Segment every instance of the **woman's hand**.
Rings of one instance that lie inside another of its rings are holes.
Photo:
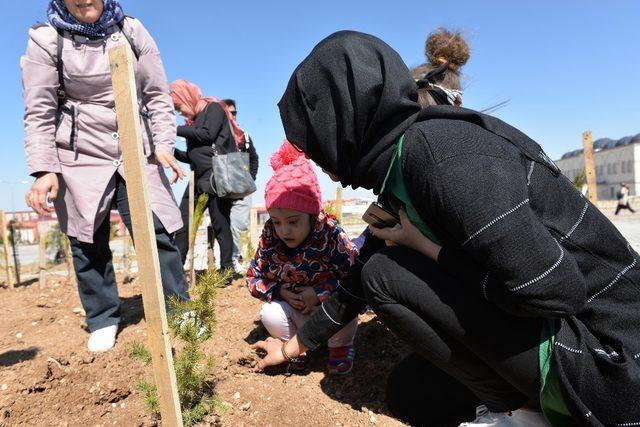
[[[377,228],[370,225],[369,227],[372,233],[377,237],[385,241],[391,245],[400,245],[408,247],[421,253],[436,261],[442,247],[438,245],[422,234],[419,229],[412,224],[403,208],[402,208],[399,212],[400,219],[400,223],[391,228]]]
[[[178,163],[174,156],[170,152],[160,150],[155,152],[155,156],[159,163],[165,168],[170,168],[173,170],[173,174],[170,180],[171,184],[175,183],[178,179],[182,179],[185,175],[185,173]]]
[[[306,305],[299,293],[296,293],[290,290],[290,284],[283,284],[280,289],[280,295],[282,299],[288,303],[296,310],[301,311],[305,309]]]
[[[25,196],[26,204],[40,215],[44,215],[53,212],[54,208],[51,204],[56,199],[59,187],[58,178],[56,174],[51,172],[41,174],[37,177],[30,190],[27,191]]]
[[[289,358],[294,358],[307,351],[307,347],[299,341],[296,334],[287,343],[283,342],[275,338],[270,337],[263,341],[258,341],[250,347],[255,350],[261,349],[267,353],[265,357],[257,363],[254,369],[257,372],[264,370],[266,367],[278,365],[284,363],[286,360],[283,353],[283,346]]]
[[[320,301],[313,287],[312,286],[308,286],[301,289],[298,293],[298,295],[302,300],[305,306],[301,313],[308,314],[312,312],[320,302]]]
[[[282,352],[282,347],[285,343],[273,337],[270,337],[265,340],[256,342],[257,343],[251,345],[251,349],[256,350],[260,349],[267,353],[265,357],[258,362],[254,369],[256,371],[263,371],[266,367],[278,365],[284,363],[286,360]]]

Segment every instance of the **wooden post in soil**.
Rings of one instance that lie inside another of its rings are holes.
[[[38,231],[39,247],[39,288],[43,290],[46,286],[46,238],[47,228],[46,223],[40,220],[37,226]]]
[[[188,238],[189,250],[188,248],[189,260],[189,281],[191,286],[195,286],[195,243],[197,231],[194,224],[195,198],[195,174],[192,169],[189,176],[189,200],[188,221],[189,223],[187,228],[189,233]]]
[[[592,133],[591,131],[586,131],[582,133],[584,158],[585,162],[585,172],[587,183],[588,193],[589,199],[592,204],[597,205],[597,191],[596,178],[594,154],[593,146]]]
[[[5,269],[7,284],[10,288],[14,288],[14,283],[13,278],[11,272],[10,260],[9,249],[9,238],[7,228],[6,215],[4,211],[0,211],[0,224],[3,242],[4,259]]]
[[[77,287],[77,279],[75,274],[75,270],[73,264],[72,254],[70,244],[70,242],[66,236],[63,241],[63,245],[65,254],[65,260],[67,269],[68,277],[68,283],[70,286]]]
[[[256,244],[259,238],[258,221],[258,209],[253,206],[250,210],[250,219],[249,236],[251,244]]]
[[[109,56],[119,135],[124,165],[124,172],[127,185],[133,232],[139,269],[139,276],[142,289],[144,310],[147,326],[155,380],[157,388],[163,425],[182,427],[183,423],[172,354],[154,228],[147,182],[146,170],[139,116],[139,110],[131,49],[126,42],[109,50]]]
[[[21,285],[20,274],[20,266],[18,258],[17,243],[16,233],[15,226],[15,222],[12,220],[9,224],[11,228],[10,238],[11,244],[11,249],[13,257],[13,270],[15,274],[16,281],[16,285],[19,286]]]
[[[123,237],[123,283],[129,283],[132,279],[130,273],[131,267],[131,263],[130,236],[127,232]]]

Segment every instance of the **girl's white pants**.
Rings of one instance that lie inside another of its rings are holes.
[[[272,301],[263,305],[260,314],[262,323],[272,337],[287,341],[296,334],[298,328],[302,326],[310,316],[310,314],[304,314],[290,306],[286,301]],[[357,318],[350,322],[342,329],[328,340],[328,347],[332,348],[352,345],[357,328]],[[323,309],[319,307],[316,309]]]

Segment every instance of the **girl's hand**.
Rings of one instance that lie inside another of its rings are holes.
[[[312,286],[308,286],[301,289],[298,294],[302,299],[306,307],[302,310],[303,314],[308,314],[312,312],[320,302],[319,298],[317,296],[313,287]]]
[[[370,225],[369,228],[374,235],[379,238],[386,241],[390,245],[400,245],[408,247],[421,253],[436,261],[438,257],[441,247],[423,235],[417,227],[411,223],[404,209],[400,209],[399,214],[401,223],[391,228],[377,228]]]
[[[58,178],[55,173],[43,173],[37,177],[30,190],[25,194],[25,198],[27,205],[40,215],[53,212],[54,208],[50,204],[56,199],[59,187]]]
[[[288,303],[295,309],[299,311],[304,310],[306,306],[300,294],[292,292],[289,284],[285,284],[281,286],[280,293],[281,298]]]
[[[171,184],[175,183],[178,179],[178,178],[182,179],[185,175],[184,170],[179,166],[177,161],[174,156],[170,152],[160,150],[155,152],[155,156],[159,163],[165,168],[170,168],[173,170],[173,174],[170,180]]]

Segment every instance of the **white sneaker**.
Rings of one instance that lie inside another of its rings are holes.
[[[205,336],[210,334],[209,328],[202,324],[202,322],[197,317],[195,311],[191,310],[189,311],[183,312],[177,320],[179,324],[182,331],[190,327],[197,326],[196,338],[199,339]]]
[[[245,272],[245,270],[243,266],[240,262],[239,260],[234,258],[232,261],[232,265],[235,272],[237,274],[243,275]]]
[[[112,325],[97,330],[91,333],[88,342],[88,350],[91,352],[103,352],[108,350],[112,348],[115,344],[116,336],[118,329],[118,325]]]
[[[530,409],[519,409],[512,412],[512,418],[516,423],[516,425],[524,427],[551,427],[551,424],[547,421],[542,412]]]
[[[482,405],[476,408],[476,420],[460,424],[459,427],[545,427],[550,425],[541,412],[525,409],[521,409],[510,412],[501,412],[503,413],[490,412],[486,406]]]

